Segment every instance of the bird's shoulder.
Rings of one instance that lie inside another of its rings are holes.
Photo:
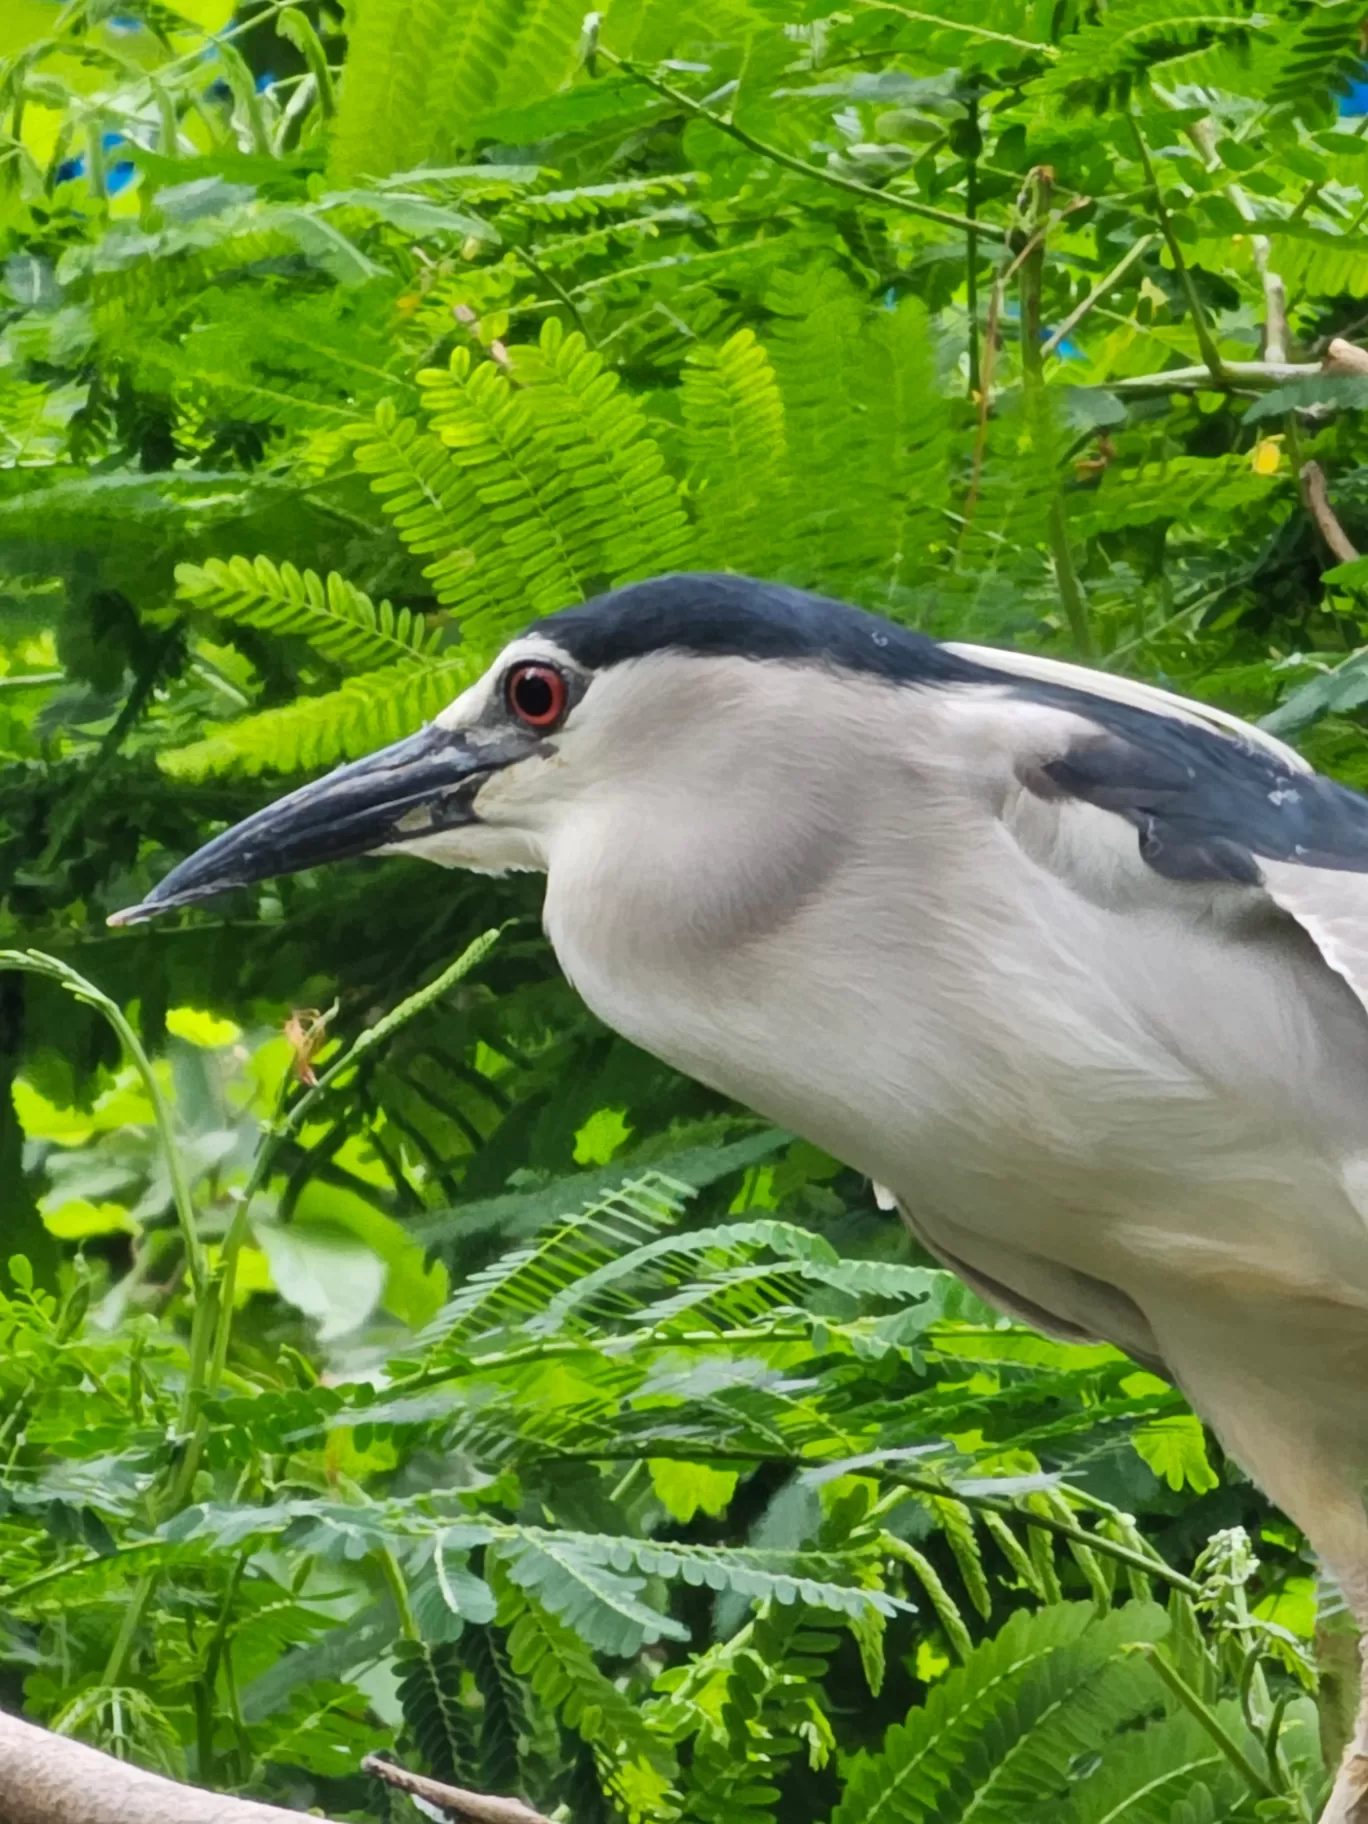
[[[1184,698],[1078,667],[982,649],[958,647],[979,674],[958,691],[948,713],[979,750],[999,754],[999,818],[1031,855],[1089,895],[1118,907],[1170,891],[1202,917],[1208,900],[1197,888],[1261,896],[1303,927],[1329,966],[1345,978],[1368,1009],[1368,798],[1314,772],[1296,752],[1262,730]]]

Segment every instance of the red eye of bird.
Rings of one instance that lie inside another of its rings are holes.
[[[506,699],[511,712],[527,726],[536,729],[549,729],[559,721],[566,708],[567,691],[564,677],[555,667],[539,664],[523,664],[514,668],[508,675],[505,686]]]

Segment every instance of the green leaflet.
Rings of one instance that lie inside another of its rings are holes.
[[[181,565],[176,572],[181,595],[190,603],[221,617],[275,633],[302,637],[324,657],[346,670],[365,672],[396,665],[419,666],[435,649],[440,634],[406,608],[396,612],[387,600],[378,604],[334,572],[324,580],[312,571],[299,572],[291,563],[277,566],[266,556],[255,559],[210,560],[205,566]]]
[[[1263,25],[1231,0],[1121,0],[1100,22],[1087,24],[1072,36],[1052,68],[1036,84],[1038,94],[1074,107],[1123,108],[1129,96],[1160,72],[1170,81],[1185,81],[1184,63],[1192,53],[1214,44],[1244,48]]]
[[[199,742],[161,754],[159,763],[173,778],[197,779],[228,772],[295,772],[315,769],[362,756],[417,729],[449,704],[475,673],[468,660],[451,659],[416,670],[412,660],[368,673],[334,691],[228,723]]]
[[[573,72],[581,14],[571,0],[512,5],[499,0],[366,0],[353,27],[353,58],[369,79],[342,86],[332,155],[334,168],[340,177],[381,176],[422,163],[440,164],[473,143],[475,123],[505,97],[522,105],[538,97],[551,95]]]
[[[1018,1818],[1022,1802],[1036,1803],[1066,1786],[1070,1764],[1081,1753],[1102,1751],[1114,1730],[1160,1708],[1163,1688],[1139,1658],[1122,1656],[1126,1644],[1161,1638],[1167,1623],[1154,1605],[1132,1605],[1100,1621],[1086,1605],[1061,1604],[1032,1613],[1023,1611],[934,1687],[924,1708],[890,1731],[881,1754],[863,1757],[854,1764],[832,1824],[915,1824],[927,1818]]]
[[[397,1694],[405,1718],[434,1777],[453,1784],[478,1777],[480,1759],[471,1717],[461,1695],[463,1661],[454,1643],[431,1645],[419,1642],[405,1642],[396,1654]]]
[[[496,1627],[472,1627],[465,1632],[461,1645],[462,1656],[483,1702],[480,1742],[481,1776],[485,1789],[501,1793],[516,1790],[520,1782],[521,1740],[530,1731],[525,1692],[512,1667],[506,1633]]]
[[[639,1710],[598,1667],[578,1636],[510,1581],[497,1563],[494,1580],[500,1595],[499,1622],[506,1629],[510,1665],[537,1698],[598,1753],[605,1783],[623,1796],[634,1816],[638,1814],[634,1799],[662,1800],[667,1796],[675,1770],[670,1738],[650,1728]]]
[[[691,352],[680,391],[692,483],[696,491],[701,552],[708,565],[730,564],[757,575],[783,565],[782,553],[773,549],[776,532],[784,526],[791,478],[784,406],[771,361],[751,329],[738,331],[717,349],[706,346]]]
[[[456,351],[447,368],[419,375],[433,429],[463,470],[483,520],[497,530],[498,541],[484,558],[494,577],[504,576],[525,617],[564,605],[607,584],[684,566],[691,541],[677,493],[637,405],[578,334],[565,335],[555,319],[547,322],[536,347],[513,351],[509,376],[495,362],[472,363],[465,349]],[[472,638],[486,631],[477,616],[472,623]]]
[[[626,1182],[554,1225],[534,1245],[510,1252],[487,1269],[473,1275],[434,1320],[426,1335],[455,1347],[512,1322],[540,1317],[549,1295],[559,1288],[580,1286],[585,1275],[608,1266],[623,1248],[630,1250],[643,1234],[648,1236],[671,1224],[682,1212],[689,1187],[660,1174],[650,1173]]]

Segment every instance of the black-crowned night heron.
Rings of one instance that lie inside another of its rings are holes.
[[[646,1050],[813,1141],[890,1191],[924,1245],[990,1301],[1055,1335],[1106,1339],[1170,1376],[1316,1547],[1363,1624],[1368,1618],[1368,1003],[1368,800],[1310,771],[1292,749],[1231,717],[1149,687],[1048,660],[931,640],[836,602],[738,577],[691,575],[635,584],[537,623],[424,731],[294,792],[207,844],[121,920],[139,919],[231,887],[363,852],[404,852],[483,871],[544,870],[546,928],[564,971],[599,1017]],[[1364,1720],[1327,1818],[1347,1820],[1368,1774]]]

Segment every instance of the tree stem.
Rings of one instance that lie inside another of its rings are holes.
[[[1131,114],[1129,120],[1151,193],[1152,203],[1186,300],[1201,355],[1212,379],[1219,387],[1225,383],[1225,371],[1220,354],[1207,322],[1190,273],[1181,251],[1138,120]]]
[[[1199,1723],[1260,1798],[1275,1798],[1279,1796],[1277,1789],[1258,1766],[1248,1758],[1207,1703],[1187,1682],[1160,1650],[1148,1643],[1139,1643],[1133,1650],[1142,1652],[1163,1682]]]
[[[764,141],[649,72],[600,46],[597,53],[609,64],[701,120],[705,120],[752,151],[781,166],[813,180],[885,207],[966,232],[977,232],[1005,241],[1006,229],[935,208],[893,191],[882,190],[814,165]]]

